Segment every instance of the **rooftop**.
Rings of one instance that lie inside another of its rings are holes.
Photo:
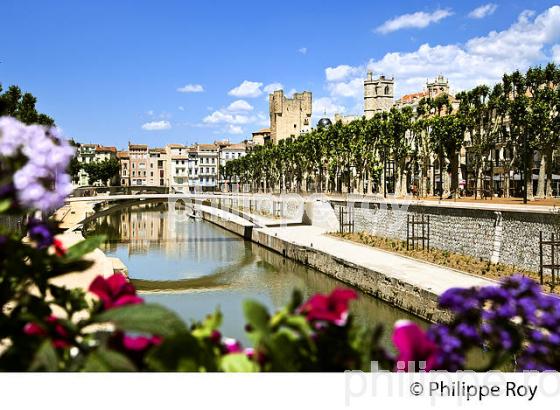
[[[271,132],[270,128],[263,128],[259,130],[252,133],[253,135],[258,134],[266,134]]]
[[[95,150],[97,151],[95,152],[107,152],[116,153],[117,151],[116,147],[112,146],[97,146]]]
[[[148,149],[148,145],[144,144],[130,144],[129,142],[129,150],[146,150]]]

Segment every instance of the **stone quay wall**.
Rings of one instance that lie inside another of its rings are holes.
[[[417,205],[413,203],[397,202],[350,202],[354,208],[354,231],[367,233],[378,236],[405,241],[407,237],[407,215],[414,215],[418,218],[430,216],[430,247],[481,258],[496,263],[502,263],[537,272],[540,266],[539,233],[543,231],[543,240],[549,240],[552,233],[560,240],[560,213],[552,212],[525,212],[508,210],[434,206],[427,204]],[[341,206],[348,207],[349,202],[331,201],[337,217]],[[545,264],[550,263],[551,254],[549,246],[543,246],[543,256]],[[556,260],[560,260],[560,255],[556,255]]]

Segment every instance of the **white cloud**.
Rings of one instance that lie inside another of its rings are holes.
[[[332,116],[336,113],[340,113],[341,114],[345,112],[346,108],[342,105],[336,104],[331,98],[327,97],[323,97],[317,99],[313,101],[313,109],[314,117],[318,118],[325,115]]]
[[[245,115],[228,113],[221,111],[216,111],[211,114],[207,116],[202,121],[207,124],[218,124],[222,123],[240,125],[246,124],[254,121],[254,118]]]
[[[235,112],[246,111],[251,111],[253,110],[253,106],[252,106],[244,100],[237,100],[233,102],[227,107],[228,112],[229,111]]]
[[[481,19],[490,15],[494,13],[496,10],[498,6],[496,4],[492,3],[487,3],[489,4],[482,5],[478,7],[471,11],[468,15],[468,17],[476,19]]]
[[[380,26],[375,30],[380,33],[385,34],[407,28],[424,28],[454,14],[450,9],[438,9],[431,13],[423,12],[418,12],[401,15],[386,21]]]
[[[284,95],[288,98],[292,98],[295,93],[297,93],[297,90],[294,88],[291,89]]]
[[[350,76],[356,75],[363,70],[357,67],[353,67],[348,65],[340,65],[336,67],[329,67],[325,69],[325,73],[327,81],[340,81],[345,79]]]
[[[238,135],[243,133],[244,131],[242,127],[235,125],[233,125],[229,124],[226,130],[227,133]]]
[[[273,93],[274,91],[283,89],[283,84],[282,84],[278,82],[274,82],[265,86],[263,89],[266,93]]]
[[[482,83],[492,84],[500,80],[503,74],[517,70],[525,70],[532,65],[545,64],[552,58],[560,59],[560,6],[554,6],[537,15],[525,10],[510,27],[501,31],[493,31],[484,36],[473,38],[464,43],[435,45],[423,44],[417,49],[409,52],[390,52],[378,59],[368,61],[367,68],[373,70],[376,75],[382,73],[395,76],[395,94],[397,98],[401,95],[422,90],[428,80],[441,73],[448,78],[453,91],[468,89]],[[357,102],[363,101],[363,89],[358,86],[363,80],[365,70],[361,71],[362,66],[353,67],[358,73],[338,82],[327,82],[326,86],[335,103],[341,98],[350,96]]]
[[[332,97],[359,97],[363,96],[363,79],[361,76],[345,82],[339,82],[329,83],[327,87]]]
[[[556,44],[558,45],[554,45],[551,49],[552,57],[552,59],[555,63],[560,64],[560,44]]]
[[[305,55],[306,55],[308,51],[307,47],[301,47],[303,48],[299,48],[298,51],[300,54]]]
[[[239,86],[234,88],[227,93],[232,96],[241,97],[247,97],[251,98],[253,97],[257,97],[262,94],[261,86],[262,88],[263,83],[259,82],[255,82],[244,80]]]
[[[183,93],[199,93],[204,92],[204,89],[202,85],[198,84],[188,84],[184,86],[176,89],[178,90],[176,91]]]
[[[163,121],[154,121],[146,123],[142,125],[142,129],[150,131],[165,130],[170,129],[171,125],[169,121],[161,120]]]
[[[149,116],[153,116],[154,115],[154,111],[152,110],[150,110],[145,113]]]

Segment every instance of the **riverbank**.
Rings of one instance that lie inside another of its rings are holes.
[[[448,288],[492,285],[496,282],[476,277],[453,270],[439,267],[359,244],[353,243],[328,236],[326,229],[315,226],[300,225],[283,227],[256,227],[247,221],[241,222],[239,217],[208,207],[203,207],[201,212],[204,219],[298,262],[316,269],[343,282],[415,315],[432,322],[445,321],[449,319],[449,313],[437,307],[437,298]]]

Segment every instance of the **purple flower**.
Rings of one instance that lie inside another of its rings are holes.
[[[31,218],[28,223],[28,232],[31,239],[37,243],[38,248],[43,249],[47,248],[53,244],[54,239],[54,235],[50,230],[47,224],[36,218]]]
[[[47,211],[60,207],[63,203],[66,196],[72,192],[71,180],[66,170],[74,153],[73,149],[66,140],[60,138],[58,130],[37,125],[31,125],[27,126],[10,117],[0,117],[0,157],[12,158],[17,159],[17,163],[24,163],[24,165],[16,169],[8,169],[2,170],[13,174],[13,186],[15,190],[15,196],[20,206]]]

